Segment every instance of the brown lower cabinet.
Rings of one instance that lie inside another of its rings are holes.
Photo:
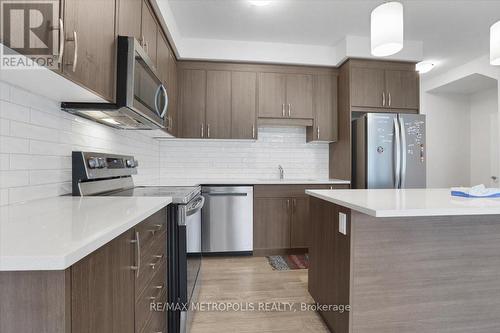
[[[150,311],[150,302],[164,302],[166,298],[166,208],[151,216],[140,224],[124,233],[63,271],[34,271],[0,272],[0,332],[5,333],[90,333],[125,333],[166,332],[166,313]]]
[[[292,251],[306,252],[310,243],[309,197],[305,193],[305,189],[329,189],[334,188],[338,189],[349,188],[349,185],[344,185],[317,184],[313,185],[258,185],[254,186],[254,254],[260,255]]]

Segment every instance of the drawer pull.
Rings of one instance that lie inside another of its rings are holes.
[[[156,224],[152,226],[156,229],[151,229],[150,231],[153,235],[157,232],[161,231],[163,227],[163,225],[161,224]]]
[[[136,232],[136,238],[130,242],[136,245],[137,264],[137,265],[131,267],[132,270],[136,271],[136,278],[137,276],[138,278],[141,265],[141,258],[140,243],[140,239],[139,232]]]
[[[157,285],[159,286],[154,286],[153,288],[158,290],[158,292],[156,296],[152,296],[148,297],[148,299],[153,300],[159,299],[163,293],[165,287],[162,285]]]
[[[153,262],[149,264],[150,266],[153,270],[155,269],[158,264],[159,266],[164,256],[163,254],[161,255],[154,255],[153,257],[157,259],[156,262]]]

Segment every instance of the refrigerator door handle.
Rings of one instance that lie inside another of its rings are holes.
[[[401,143],[400,128],[398,120],[398,118],[394,118],[394,136],[395,150],[394,148],[395,153],[395,157],[393,162],[395,166],[394,167],[394,177],[395,183],[394,188],[400,188],[401,163]]]
[[[407,160],[406,138],[406,132],[404,120],[401,116],[398,116],[400,128],[401,142],[401,183],[400,187],[405,189],[406,183]]]

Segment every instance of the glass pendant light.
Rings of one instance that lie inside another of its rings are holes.
[[[393,1],[382,4],[374,9],[371,14],[371,51],[372,55],[380,57],[392,55],[402,50],[403,46],[403,33],[404,29],[403,18],[403,6],[401,3]]]

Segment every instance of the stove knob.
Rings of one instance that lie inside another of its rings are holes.
[[[134,167],[138,167],[138,163],[139,164],[137,160],[134,160]]]
[[[98,168],[105,168],[107,165],[106,160],[103,158],[98,158]]]
[[[126,167],[129,168],[133,168],[135,166],[134,161],[135,160],[131,160],[127,159],[126,162]]]
[[[88,159],[88,165],[90,169],[94,169],[99,167],[99,162],[97,158],[93,158],[93,157]]]

